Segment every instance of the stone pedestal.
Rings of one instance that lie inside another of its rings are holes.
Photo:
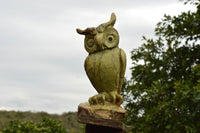
[[[90,106],[89,103],[80,103],[78,107],[78,121],[86,124],[86,133],[108,133],[106,132],[113,133],[124,133],[132,128],[128,126],[127,126],[123,123],[120,121],[125,118],[126,114],[126,110],[118,106],[110,104],[100,105],[94,105]]]

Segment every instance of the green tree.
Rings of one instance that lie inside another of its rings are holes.
[[[128,111],[128,115],[125,121],[128,124],[133,125],[133,132],[156,133],[200,133],[200,54],[200,0],[187,0],[184,4],[193,4],[196,8],[195,12],[187,11],[189,12],[184,12],[177,16],[164,15],[162,21],[158,23],[155,29],[155,39],[148,39],[143,36],[144,42],[139,48],[132,50],[131,57],[133,65],[132,69],[132,75],[129,81],[125,80],[123,87],[122,95],[124,95],[125,103],[127,103],[125,107]]]
[[[14,120],[10,121],[9,126],[8,128],[3,129],[0,133],[67,133],[63,127],[61,126],[61,122],[48,118],[43,118],[41,122],[24,121],[18,120]]]

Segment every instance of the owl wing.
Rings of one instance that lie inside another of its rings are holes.
[[[126,68],[126,56],[125,52],[121,49],[120,50],[120,78],[118,92],[120,94],[123,81]]]

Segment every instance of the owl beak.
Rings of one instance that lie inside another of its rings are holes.
[[[103,50],[104,49],[103,40],[103,33],[98,33],[94,38],[95,42],[97,45],[99,49]]]

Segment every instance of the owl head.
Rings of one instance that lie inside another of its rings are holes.
[[[113,27],[116,21],[116,15],[113,13],[112,12],[110,20],[107,22],[102,24],[97,27],[86,28],[85,30],[77,29],[77,32],[82,35],[85,35],[84,45],[87,52],[90,54],[107,49],[111,49],[115,47],[118,47],[119,41],[119,35],[116,29],[114,28]]]

